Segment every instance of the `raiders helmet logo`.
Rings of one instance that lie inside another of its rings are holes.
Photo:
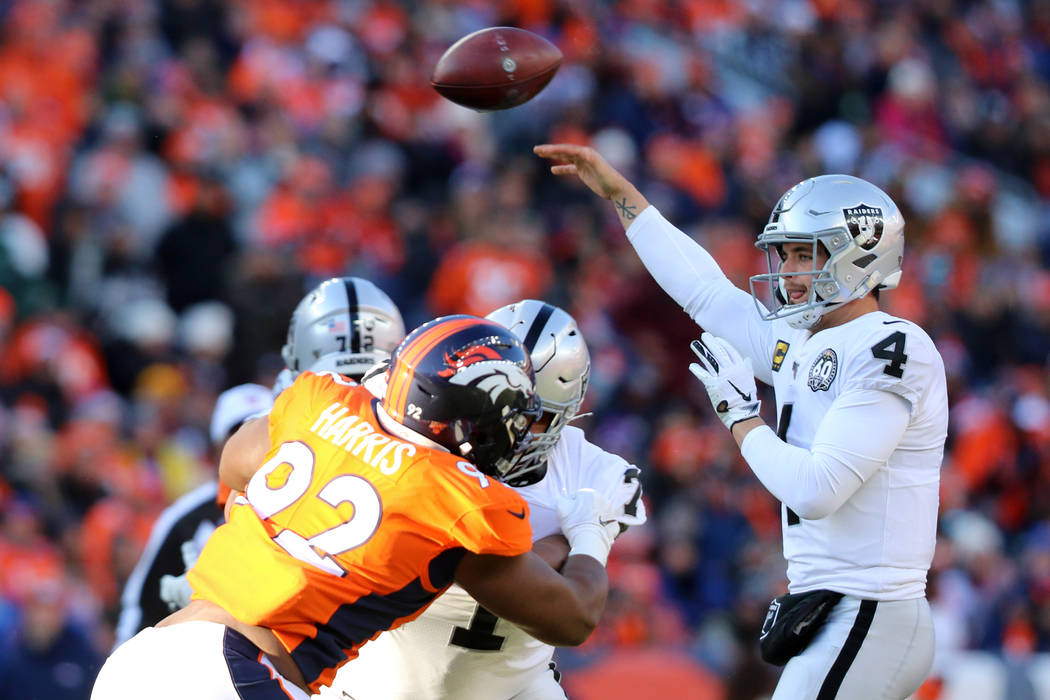
[[[780,600],[775,599],[770,602],[761,630],[760,639],[764,639],[772,629],[776,623],[781,606]]]
[[[813,392],[820,391],[828,391],[837,374],[838,364],[837,355],[833,349],[827,347],[816,359],[810,369],[807,382],[808,386]]]
[[[843,209],[843,214],[849,231],[855,242],[864,250],[869,250],[879,243],[885,226],[882,208],[869,206],[863,203],[855,207]]]

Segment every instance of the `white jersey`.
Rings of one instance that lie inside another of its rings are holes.
[[[785,505],[782,509],[784,550],[792,593],[825,587],[862,598],[901,600],[924,596],[926,576],[934,552],[939,496],[939,476],[947,427],[948,409],[944,368],[940,356],[928,335],[914,324],[877,311],[814,334],[790,328],[784,320],[768,323],[776,334],[763,361],[771,368],[776,347],[780,343],[780,369],[772,373],[777,404],[778,434],[789,444],[810,450],[823,421],[835,402],[848,401],[852,392],[874,389],[898,395],[911,405],[911,418],[900,440],[883,467],[875,471],[836,511],[820,519],[804,520]],[[873,409],[866,420],[852,426],[842,426],[849,431],[877,430],[882,417]],[[839,443],[849,444],[848,432]]]
[[[786,320],[764,321],[751,295],[733,285],[706,252],[649,206],[630,227],[627,235],[653,277],[704,329],[726,339],[752,361],[756,377],[775,388],[780,441],[767,429],[752,430],[741,446],[742,454],[765,486],[784,503],[782,520],[790,589],[793,593],[823,588],[874,600],[903,600],[922,597],[935,543],[940,469],[947,430],[948,409],[944,363],[928,335],[916,325],[881,312],[868,313],[849,322],[815,333],[790,327]]]
[[[565,697],[553,678],[551,660],[554,648],[533,638],[509,622],[499,619],[477,604],[464,589],[454,584],[431,604],[420,617],[363,645],[357,658],[341,666],[331,687],[323,689],[322,697],[361,700],[437,700],[445,697],[460,700],[508,700],[515,697],[558,698]],[[612,503],[625,497],[624,483],[637,483],[638,468],[588,442],[580,429],[567,425],[549,455],[547,473],[540,482],[515,489],[528,501],[534,541],[561,532],[555,504],[559,497],[586,487],[599,491]],[[627,514],[634,508],[640,521],[645,517],[640,486],[628,490]]]

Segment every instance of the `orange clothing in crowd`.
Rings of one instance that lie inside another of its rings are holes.
[[[484,241],[464,243],[450,251],[442,260],[432,279],[428,297],[431,308],[438,315],[461,313],[483,316],[495,309],[523,298],[541,298],[550,282],[552,272],[549,262],[539,254],[529,251],[505,249]]]

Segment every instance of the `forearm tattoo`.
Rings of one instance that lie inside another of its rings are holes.
[[[622,217],[628,220],[633,220],[636,216],[635,212],[636,206],[634,205],[627,205],[627,201],[625,197],[621,200],[615,202],[615,205]]]

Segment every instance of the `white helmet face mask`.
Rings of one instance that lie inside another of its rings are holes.
[[[893,289],[900,283],[904,241],[904,221],[899,209],[885,192],[867,181],[848,175],[825,175],[804,180],[786,192],[776,206],[755,245],[766,253],[769,273],[750,277],[751,292],[764,320],[784,318],[794,328],[812,328],[827,311],[866,295],[876,288]],[[782,273],[782,246],[790,242],[812,245],[812,269]],[[787,277],[810,277],[808,299],[789,304],[783,286]],[[827,256],[825,264],[817,268],[818,253]]]
[[[581,332],[572,316],[558,307],[536,300],[526,300],[505,306],[490,313],[487,318],[504,326],[520,339],[530,354],[536,376],[536,386],[545,418],[550,420],[544,433],[535,433],[529,446],[508,472],[504,482],[512,486],[523,486],[541,480],[545,474],[548,454],[556,444],[563,428],[575,417],[583,402],[589,378],[590,356]]]
[[[358,379],[375,363],[387,359],[405,336],[404,324],[398,308],[386,294],[370,281],[356,277],[340,277],[326,280],[311,291],[299,302],[291,318],[287,341],[280,352],[293,378],[303,371],[333,371]]]

